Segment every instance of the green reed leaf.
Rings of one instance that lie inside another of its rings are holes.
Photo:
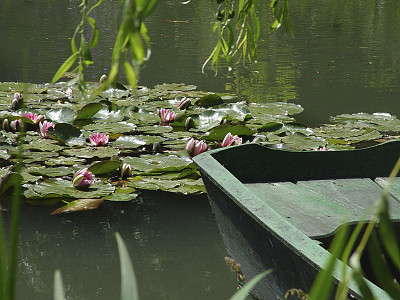
[[[52,80],[52,83],[54,83],[58,81],[72,66],[78,57],[79,52],[74,52],[60,67],[54,76]]]
[[[117,241],[120,260],[121,272],[121,300],[139,300],[139,296],[136,278],[133,268],[131,260],[126,246],[124,242],[119,233],[115,233]]]

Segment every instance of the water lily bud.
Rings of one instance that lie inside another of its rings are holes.
[[[19,100],[13,99],[11,103],[11,107],[10,105],[11,110],[15,111],[16,110],[20,109],[21,108],[18,101]]]
[[[193,121],[192,117],[188,117],[185,122],[184,128],[187,130],[189,130],[189,129],[194,127],[194,119]]]
[[[188,108],[190,106],[191,102],[189,98],[185,97],[179,102],[179,103],[177,107],[180,110],[184,110]]]
[[[99,82],[101,84],[103,84],[106,79],[107,79],[107,75],[105,74],[104,74],[100,77]]]
[[[11,131],[16,132],[20,131],[22,128],[22,123],[21,119],[16,119],[18,120],[15,120],[10,123],[10,127]]]
[[[123,163],[120,167],[121,174],[121,178],[123,179],[131,176],[132,174],[132,167],[131,165],[127,163]]]
[[[161,153],[163,152],[163,148],[160,143],[156,142],[154,142],[153,145],[153,153]]]
[[[2,129],[5,131],[10,131],[10,123],[8,119],[4,119],[2,126]]]
[[[94,176],[92,172],[91,172],[86,168],[85,168],[76,172],[73,178],[73,186],[78,189],[86,189],[90,187],[94,182]]]
[[[23,98],[21,94],[22,93],[16,93],[15,92],[14,97],[11,103],[11,110],[16,110],[20,109],[23,105]]]

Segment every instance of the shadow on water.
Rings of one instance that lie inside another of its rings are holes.
[[[105,202],[98,210],[64,215],[49,215],[55,207],[47,208],[29,205],[23,205],[21,216],[21,233],[18,290],[18,299],[52,299],[54,270],[60,269],[63,276],[67,299],[118,299],[120,291],[120,270],[117,246],[114,233],[119,232],[125,241],[132,259],[138,281],[141,299],[227,299],[234,293],[236,286],[236,278],[223,261],[226,254],[215,220],[205,196],[186,197],[155,192],[149,192],[144,194],[139,203],[115,203]],[[5,221],[9,219],[9,213],[4,213]]]

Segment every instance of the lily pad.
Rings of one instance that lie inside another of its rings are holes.
[[[222,141],[226,135],[229,131],[232,135],[245,136],[249,136],[253,135],[256,131],[244,125],[220,125],[209,132],[209,134],[204,136],[203,139],[207,141]]]
[[[32,175],[40,176],[53,177],[60,177],[64,176],[71,175],[74,173],[72,169],[67,167],[47,167],[42,166],[38,167],[33,167],[27,168],[27,172]]]
[[[103,106],[102,104],[98,103],[89,103],[82,107],[78,112],[74,120],[89,119],[95,115]]]
[[[126,122],[97,122],[94,124],[90,124],[83,127],[84,130],[101,132],[112,133],[129,133],[136,130],[137,126],[135,124]]]
[[[55,210],[51,213],[52,215],[64,213],[69,213],[73,212],[91,210],[96,209],[105,201],[102,199],[80,199],[71,202],[62,207]]]
[[[194,103],[196,104],[196,105],[204,107],[210,107],[218,105],[223,104],[223,100],[222,100],[221,96],[215,94],[211,94],[202,97]]]
[[[56,124],[55,128],[50,127],[47,132],[47,135],[51,138],[58,141],[60,144],[65,145],[74,146],[78,145],[80,146],[85,145],[86,141],[86,139],[78,128],[70,124],[66,123],[59,123],[57,124]]]
[[[131,201],[137,198],[138,196],[135,189],[131,187],[124,187],[116,189],[114,193],[110,195],[103,198],[104,200],[111,201]]]
[[[74,188],[72,184],[72,180],[67,180],[60,178],[54,178],[46,179],[38,184],[28,184],[24,185],[25,189],[23,193],[26,198],[36,199],[41,198],[60,198],[65,200],[68,199],[86,199],[99,198],[104,197],[112,193],[116,189],[110,184],[106,184],[101,181],[97,180],[89,189],[85,190],[78,190]]]
[[[215,127],[220,125],[222,120],[228,114],[224,111],[211,109],[209,109],[198,115],[192,115],[193,120],[194,120],[196,128],[196,130],[205,132]]]
[[[157,136],[136,135],[129,135],[127,136],[120,136],[114,143],[113,141],[113,145],[118,147],[121,148],[128,148],[135,149],[141,146],[153,144],[155,142],[161,143],[164,139],[163,137]]]
[[[121,164],[119,160],[107,160],[109,161],[104,161],[96,162],[89,167],[88,170],[92,172],[95,175],[100,175],[109,173],[116,170],[120,167],[120,163]]]
[[[78,148],[64,149],[62,152],[64,155],[82,158],[92,158],[96,157],[101,158],[110,158],[115,155],[118,155],[119,151],[120,150],[110,147],[84,147],[82,148]]]
[[[55,123],[67,123],[72,124],[74,121],[76,117],[76,112],[70,108],[57,108],[59,109],[54,109],[50,110],[46,113],[46,117],[53,121]]]
[[[320,137],[306,135],[301,133],[295,132],[296,133],[291,133],[286,136],[282,138],[282,142],[283,142],[288,146],[291,148],[299,150],[312,150],[316,149],[320,147],[324,147],[327,145],[327,141],[324,139]]]

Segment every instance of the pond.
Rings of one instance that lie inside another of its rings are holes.
[[[266,17],[262,19],[263,29],[259,46],[259,58],[256,64],[237,64],[230,73],[222,69],[217,75],[208,67],[203,75],[200,69],[214,46],[215,39],[212,33],[213,14],[217,7],[209,1],[197,1],[184,5],[177,1],[162,1],[147,23],[152,42],[152,55],[141,71],[139,85],[152,87],[163,82],[193,84],[206,91],[235,93],[240,100],[262,103],[277,101],[298,103],[305,110],[295,118],[310,127],[330,122],[329,117],[344,113],[372,112],[387,112],[395,115],[399,113],[400,79],[400,40],[396,30],[400,22],[398,1],[367,1],[360,3],[332,0],[314,1],[304,0],[291,6],[291,20],[296,38],[268,31],[269,13],[267,5],[262,4],[261,9]],[[112,299],[119,291],[119,265],[114,231],[120,232],[128,246],[133,259],[142,299],[227,299],[235,290],[236,280],[222,259],[226,253],[205,196],[188,197],[157,193],[145,193],[139,203],[104,205],[99,210],[76,215],[50,216],[50,209],[33,206],[24,207],[21,220],[21,252],[19,289],[19,299],[51,299],[54,269],[61,269],[69,299]],[[1,4],[0,37],[2,46],[0,58],[0,81],[49,82],[59,66],[70,55],[69,40],[80,19],[77,0],[63,1],[52,0],[24,1],[3,0]],[[93,53],[94,65],[88,69],[87,80],[97,81],[101,75],[109,70],[112,47],[116,32],[115,21],[115,1],[106,1],[93,13],[101,32],[101,41]]]

